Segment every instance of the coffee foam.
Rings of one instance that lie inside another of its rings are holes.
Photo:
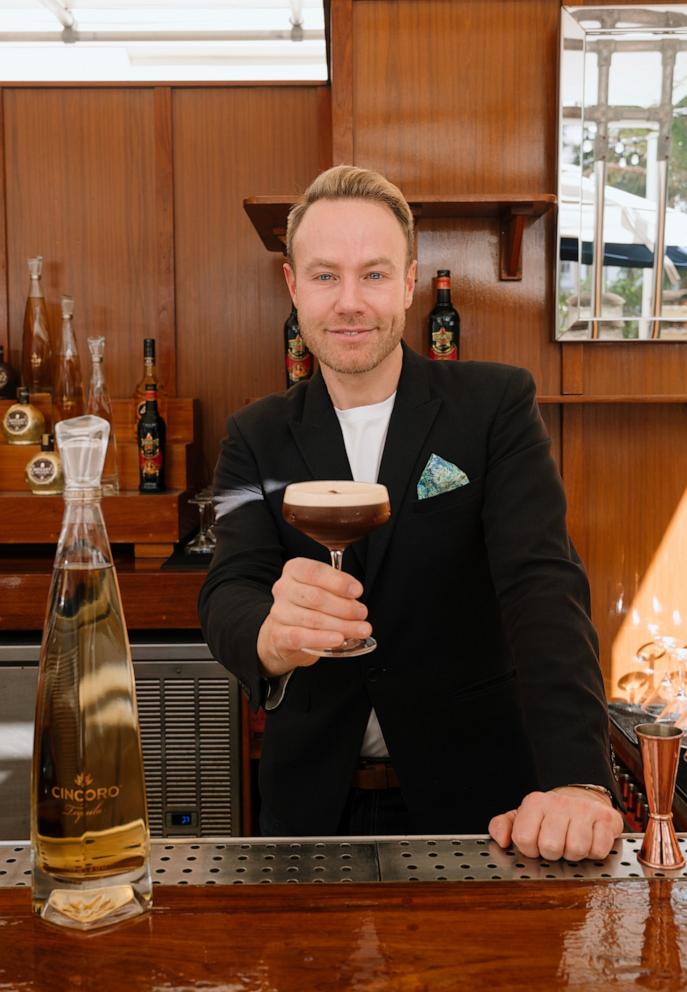
[[[284,496],[284,503],[293,506],[324,507],[359,506],[377,505],[388,502],[388,491],[384,485],[349,481],[327,481],[316,480],[312,481],[290,484],[286,489]]]

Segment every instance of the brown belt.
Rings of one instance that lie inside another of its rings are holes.
[[[353,774],[352,787],[365,790],[380,790],[401,788],[397,774],[391,764],[387,762],[368,762],[360,765]]]

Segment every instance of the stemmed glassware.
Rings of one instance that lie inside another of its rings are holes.
[[[184,553],[189,555],[198,554],[210,554],[214,553],[216,542],[213,526],[214,516],[213,495],[210,487],[206,487],[189,500],[189,504],[198,506],[200,521],[199,533],[184,546]]]
[[[390,516],[390,505],[387,488],[381,484],[346,481],[314,481],[290,484],[285,491],[282,511],[284,519],[293,526],[327,548],[330,553],[332,567],[341,571],[343,552],[348,546],[387,522]],[[345,640],[341,647],[329,649],[303,649],[318,656],[339,657],[351,657],[369,653],[377,647],[374,637],[364,639],[352,638]]]

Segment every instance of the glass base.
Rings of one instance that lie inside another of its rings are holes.
[[[72,880],[49,875],[34,866],[33,879],[33,911],[49,923],[64,927],[85,931],[109,926],[140,915],[150,909],[152,904],[152,881],[149,867],[146,863],[145,868],[124,874],[89,880]]]
[[[338,648],[326,649],[312,649],[304,648],[303,650],[307,653],[323,657],[336,658],[345,658],[364,655],[376,650],[377,644],[376,639],[369,637],[365,639],[347,639],[342,646]]]

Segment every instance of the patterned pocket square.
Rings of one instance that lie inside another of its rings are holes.
[[[430,457],[417,484],[417,491],[418,499],[423,500],[461,487],[469,483],[469,479],[465,472],[454,464],[433,453]]]

